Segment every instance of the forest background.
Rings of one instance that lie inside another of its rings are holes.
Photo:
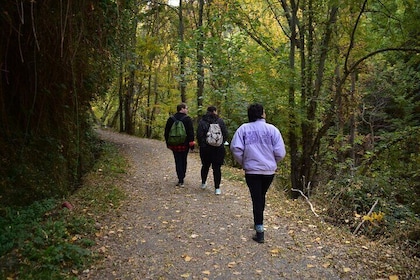
[[[284,164],[279,165],[277,185],[294,198],[303,195],[323,207],[324,220],[354,232],[398,246],[415,256],[419,255],[420,227],[419,221],[420,205],[419,141],[420,137],[420,2],[414,0],[350,1],[231,0],[221,1],[187,0],[171,1],[171,5],[164,1],[115,0],[48,0],[42,1],[2,0],[0,20],[0,161],[0,201],[2,217],[10,213],[10,207],[20,207],[48,198],[64,198],[77,189],[83,174],[91,168],[99,149],[93,128],[98,125],[114,128],[123,133],[162,140],[165,122],[179,102],[187,102],[192,117],[197,121],[208,105],[215,105],[227,124],[232,135],[237,127],[246,121],[246,108],[248,103],[259,102],[265,106],[268,121],[280,129],[286,141],[288,156]],[[234,164],[229,154],[226,164]]]

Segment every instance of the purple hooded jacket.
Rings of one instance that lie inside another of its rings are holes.
[[[274,125],[266,123],[265,119],[259,119],[254,122],[246,123],[240,126],[235,133],[231,142],[230,148],[236,161],[241,164],[246,174],[255,174],[270,175],[274,174],[277,168],[277,163],[284,158],[286,154],[284,142],[281,133]]]

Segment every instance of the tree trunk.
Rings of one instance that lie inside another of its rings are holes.
[[[119,115],[119,119],[120,127],[119,131],[122,132],[124,132],[124,121],[123,108],[124,104],[123,99],[123,75],[122,62],[119,63],[121,63],[119,77],[119,93],[118,91],[119,99],[119,109],[118,107]]]
[[[201,115],[202,111],[203,100],[204,86],[204,68],[203,64],[204,58],[204,41],[203,20],[204,0],[199,0],[199,12],[198,25],[197,27],[199,31],[199,35],[197,39],[197,101],[198,115]]]
[[[289,87],[289,96],[288,100],[289,104],[289,140],[291,159],[291,178],[292,188],[296,189],[300,189],[301,185],[299,182],[300,175],[299,170],[298,141],[296,117],[295,88],[295,60],[296,40],[293,39],[297,36],[296,29],[296,11],[292,11],[289,22],[291,31],[290,49],[289,58],[289,67],[292,74]],[[292,192],[292,197],[297,197],[298,195],[296,193]]]
[[[184,34],[183,13],[183,7],[182,5],[183,1],[181,0],[179,2],[179,9],[178,13],[179,19],[179,57],[180,65],[179,63],[180,71],[180,80],[179,85],[181,98],[181,102],[186,102],[186,82],[187,84],[185,77],[185,59],[186,55],[185,54],[184,38]]]

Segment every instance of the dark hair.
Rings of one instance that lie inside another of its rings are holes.
[[[187,107],[188,106],[184,103],[179,103],[181,104],[177,105],[177,112],[178,112]]]
[[[257,103],[255,103],[248,106],[248,118],[249,122],[254,122],[259,119],[262,119],[263,117],[264,110],[262,105]]]
[[[213,113],[217,111],[217,108],[214,106],[210,106],[207,108],[207,112]]]

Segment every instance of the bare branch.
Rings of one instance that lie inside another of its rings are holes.
[[[362,14],[364,13],[367,2],[367,0],[365,0],[357,18],[356,22],[352,31],[352,33],[350,39],[350,43],[345,57],[345,61],[344,68],[347,72],[348,64],[348,60],[350,56],[350,53],[353,48],[355,39],[355,35],[356,31],[361,19]]]
[[[346,74],[352,73],[357,67],[357,66],[365,60],[371,57],[380,53],[391,51],[411,52],[420,53],[420,49],[416,48],[383,48],[385,49],[380,49],[375,51],[368,54],[356,61]],[[345,75],[345,79],[343,76],[343,83],[347,76],[348,75]]]
[[[353,234],[354,235],[356,234],[365,221],[364,218],[354,231]],[[379,200],[380,199],[377,199],[374,204],[371,208],[367,215],[368,217],[373,211],[373,210],[377,204]]]
[[[300,190],[292,188],[291,190],[297,192],[299,192],[306,200],[310,206],[311,210],[314,214],[317,218],[318,217],[320,216],[316,213],[312,204],[309,200],[309,198]]]

